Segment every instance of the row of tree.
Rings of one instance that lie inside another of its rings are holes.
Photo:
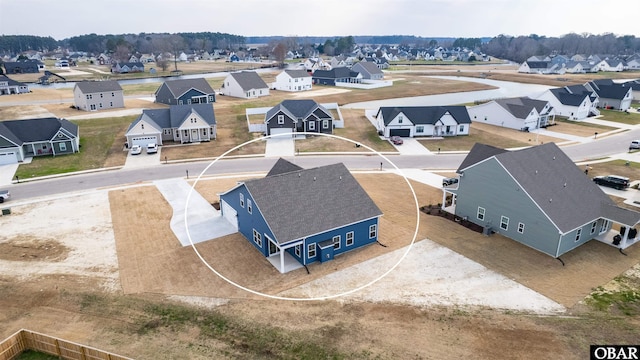
[[[281,62],[288,51],[307,56],[315,52],[329,56],[352,52],[355,44],[399,44],[404,48],[432,48],[438,46],[467,48],[482,52],[493,57],[521,62],[534,55],[565,54],[605,54],[622,55],[640,52],[640,38],[630,35],[620,37],[610,33],[600,35],[571,33],[560,37],[546,37],[533,34],[528,36],[512,36],[502,35],[492,38],[426,38],[400,35],[368,37],[357,36],[335,37],[273,37],[251,38],[252,42],[258,40],[263,41],[266,46],[254,47],[247,45],[247,38],[242,36],[215,32],[167,34],[169,33],[106,35],[88,34],[57,41],[52,38],[27,35],[0,35],[0,55],[15,55],[30,49],[45,52],[60,48],[97,54],[103,52],[113,53],[118,60],[125,61],[131,53],[190,52],[206,51],[211,53],[216,49],[239,51],[251,55],[264,57],[269,56]],[[396,41],[386,43],[381,40]]]

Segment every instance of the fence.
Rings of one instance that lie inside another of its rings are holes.
[[[65,360],[133,360],[130,358],[114,354],[90,347],[60,339],[39,333],[23,329],[19,331],[0,343],[0,360],[10,360],[17,359],[25,350],[31,350],[56,356]]]

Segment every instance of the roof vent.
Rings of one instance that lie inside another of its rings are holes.
[[[567,185],[566,181],[563,185],[563,187],[566,187]]]
[[[339,176],[339,179],[342,180],[342,176]]]
[[[313,180],[316,181],[316,177],[314,176]]]
[[[552,198],[551,199],[550,197],[549,202],[552,202]]]

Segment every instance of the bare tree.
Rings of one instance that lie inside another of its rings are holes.
[[[287,48],[285,44],[281,42],[280,41],[273,49],[273,55],[276,61],[280,66],[284,66],[284,61],[286,57],[287,52]]]

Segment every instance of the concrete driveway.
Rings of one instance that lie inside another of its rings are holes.
[[[153,154],[147,154],[145,148],[143,148],[142,153],[137,155],[132,155],[130,150],[127,150],[128,152],[127,158],[124,167],[126,169],[136,168],[149,167],[155,166],[160,164],[161,154],[161,147],[159,147],[157,153]]]
[[[0,186],[13,184],[12,183],[13,178],[14,180],[15,173],[17,170],[19,165],[17,162],[16,164],[12,164],[0,165]]]
[[[289,135],[284,136],[279,136],[268,138],[266,141],[265,157],[290,157],[295,155],[295,142],[294,138]]]
[[[429,150],[422,145],[417,139],[413,138],[402,138],[404,144],[400,145],[396,145],[392,144],[399,152],[402,155],[428,155],[433,154]]]

